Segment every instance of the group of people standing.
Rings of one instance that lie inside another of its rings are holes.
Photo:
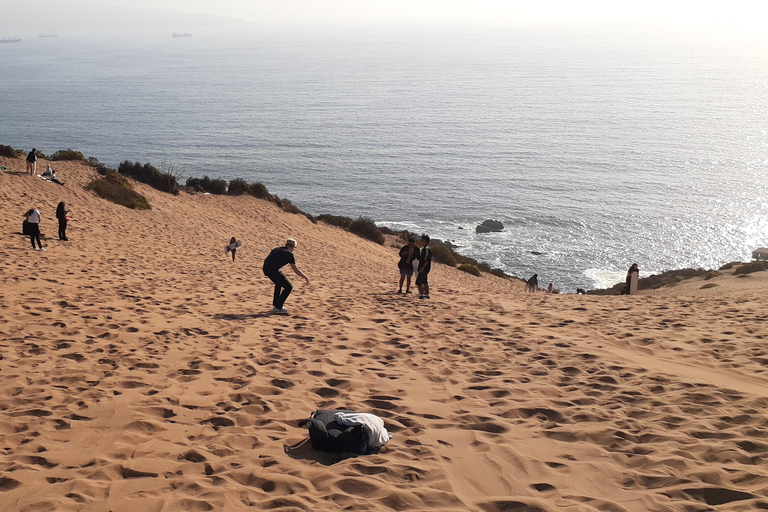
[[[288,238],[283,246],[274,248],[264,260],[262,270],[265,276],[271,280],[274,285],[272,314],[287,314],[288,310],[283,306],[294,288],[282,270],[287,264],[296,275],[304,279],[309,286],[309,278],[298,268],[294,254],[297,244],[296,239]],[[406,294],[410,292],[411,277],[415,271],[417,274],[416,283],[418,287],[421,299],[430,299],[429,292],[428,275],[431,269],[432,252],[429,246],[430,238],[424,234],[420,239],[421,249],[417,247],[413,238],[409,238],[408,244],[400,250],[400,260],[398,264],[401,274],[399,294],[403,294],[402,285],[406,282]],[[235,258],[235,253],[241,242],[232,237],[229,244],[226,248],[226,253],[232,253],[233,262]]]
[[[413,274],[417,273],[416,282],[421,300],[430,298],[429,292],[428,275],[431,269],[432,256],[432,252],[429,246],[430,239],[428,235],[423,235],[420,240],[422,248],[418,248],[413,237],[408,238],[408,244],[402,247],[399,252],[400,259],[398,263],[398,267],[400,271],[400,276],[398,294],[409,294]],[[403,285],[405,281],[406,287],[405,292],[403,292]]]
[[[41,211],[37,208],[33,208],[24,213],[23,234],[29,236],[33,250],[43,251],[47,250],[42,245],[40,237],[41,233],[39,227],[41,219]],[[67,210],[65,202],[61,202],[57,206],[56,215],[58,222],[58,234],[59,240],[68,241],[66,234],[70,210]]]

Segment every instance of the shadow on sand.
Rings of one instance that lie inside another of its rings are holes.
[[[275,315],[270,311],[268,312],[255,313],[247,314],[219,314],[213,315],[213,318],[220,320],[244,320],[260,318],[265,318],[280,315]]]
[[[326,466],[330,466],[349,458],[356,458],[358,454],[342,453],[332,453],[315,450],[308,439],[305,439],[291,446],[283,445],[284,452],[290,457],[297,460],[312,460],[320,463]]]

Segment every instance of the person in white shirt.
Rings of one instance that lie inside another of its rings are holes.
[[[40,240],[40,234],[39,225],[41,217],[40,211],[37,209],[30,209],[25,215],[28,224],[27,228],[31,241],[33,250],[45,251],[45,248],[43,248]],[[35,240],[37,241],[38,249],[35,248]]]

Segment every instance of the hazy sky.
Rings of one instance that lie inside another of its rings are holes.
[[[663,22],[698,25],[721,25],[765,28],[768,11],[768,0],[635,0],[371,0],[47,0],[51,3],[77,3],[104,6],[124,6],[176,10],[188,13],[213,14],[237,18],[256,23],[294,24],[340,22],[436,22],[449,21],[502,24],[526,22],[547,22],[580,21],[595,22],[618,21]]]

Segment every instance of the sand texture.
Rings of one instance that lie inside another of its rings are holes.
[[[81,164],[54,162],[64,187],[23,175],[24,160],[0,159],[0,207],[0,511],[156,511],[261,510],[302,511],[364,510],[505,511],[751,511],[768,509],[768,312],[765,305],[765,271],[743,278],[727,275],[628,297],[525,294],[521,283],[485,275],[479,278],[442,265],[433,266],[431,301],[397,295],[396,247],[378,245],[250,197],[171,196],[136,183],[154,209],[136,212],[103,200],[83,188],[97,174]],[[378,455],[344,457],[313,451],[297,422],[317,409],[344,407],[381,416],[394,437]],[[296,288],[286,304],[289,316],[270,316],[272,284],[260,272],[264,256],[288,236],[298,239],[297,264],[312,280],[309,286],[288,272]],[[28,239],[20,235],[23,212],[34,205],[42,209],[45,252],[32,252]],[[68,242],[57,241],[54,209],[62,199],[72,211]],[[223,251],[231,235],[244,241],[234,264]]]

